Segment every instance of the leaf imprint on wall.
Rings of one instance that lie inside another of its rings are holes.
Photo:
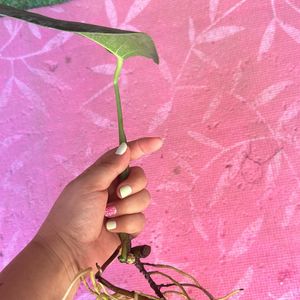
[[[109,20],[112,27],[117,27],[118,21],[117,12],[114,4],[112,0],[105,0],[105,6],[106,14]]]
[[[209,15],[211,23],[214,22],[214,21],[216,17],[218,7],[219,3],[219,0],[210,0],[209,5]]]
[[[199,216],[194,213],[193,212],[192,219],[195,230],[199,233],[200,236],[203,240],[208,241],[209,239],[209,238],[206,232],[201,219],[200,216]]]
[[[287,123],[291,120],[298,116],[298,115],[300,111],[300,101],[298,100],[296,100],[287,107],[287,109],[286,109],[278,120],[278,126],[281,126]]]
[[[284,80],[286,81],[282,81],[275,83],[268,87],[263,90],[258,96],[255,102],[255,106],[258,107],[266,104],[274,99],[289,86],[294,82],[290,80]]]
[[[165,182],[164,182],[159,185],[158,184],[157,190],[164,190],[170,192],[179,192],[190,191],[191,189],[190,187],[183,183],[179,181],[167,181]]]
[[[1,92],[0,97],[0,108],[5,107],[7,104],[10,96],[12,92],[13,80],[13,78],[11,78],[7,81],[6,81],[5,85]]]
[[[188,135],[198,142],[204,145],[220,150],[224,150],[224,147],[214,140],[210,138],[209,138],[202,134],[198,132],[190,131],[188,131]]]
[[[53,50],[57,48],[69,40],[74,34],[69,32],[60,32],[48,41],[44,46],[41,51],[42,53],[47,52]]]
[[[282,160],[282,155],[280,151],[275,154],[275,155],[271,160],[269,163],[266,173],[265,177],[266,177],[265,189],[274,188],[275,186],[276,181],[280,173]]]
[[[84,114],[92,121],[92,123],[99,127],[109,129],[116,129],[117,127],[117,123],[106,118],[96,113],[89,110],[84,110]]]
[[[113,75],[115,71],[116,67],[115,64],[100,64],[102,65],[97,65],[91,68],[92,71],[99,74],[108,75]]]
[[[276,27],[276,23],[275,19],[272,19],[270,23],[268,25],[263,35],[260,45],[258,53],[258,57],[257,59],[259,62],[262,58],[262,55],[267,52],[268,52],[273,42],[275,34]]]
[[[202,119],[202,123],[205,123],[212,115],[217,109],[219,107],[221,100],[219,95],[216,95],[209,103],[209,105],[207,110],[204,114]]]
[[[159,108],[154,116],[151,121],[149,126],[148,133],[150,133],[154,131],[155,129],[166,121],[172,108],[172,101],[168,101]]]
[[[14,80],[19,89],[23,94],[34,106],[36,108],[42,112],[47,116],[49,116],[46,110],[46,106],[41,97],[33,90],[27,85],[23,82],[16,78],[14,78]]]
[[[34,36],[39,39],[41,39],[41,36],[42,38],[41,32],[38,26],[37,25],[32,23],[28,23],[28,27],[33,35]]]
[[[280,25],[283,30],[292,38],[295,42],[300,43],[300,30],[288,24],[281,22],[280,21]]]
[[[282,297],[278,298],[278,296],[274,296],[273,294],[269,292],[268,295],[271,299],[276,300],[293,300],[298,299],[298,296],[300,296],[300,288],[299,288],[295,287],[297,288],[291,290],[287,292],[280,296]]]
[[[171,73],[170,69],[167,63],[164,59],[160,57],[160,60],[159,69],[163,77],[167,82],[172,83],[173,79],[173,77]]]
[[[219,26],[221,27],[217,27],[205,32],[198,35],[197,39],[197,43],[205,43],[218,41],[231,36],[245,29],[244,27],[238,26]]]
[[[285,206],[283,215],[283,219],[281,223],[282,228],[283,227],[287,227],[290,223],[296,211],[298,205],[300,205],[299,192],[300,191],[293,191],[288,200],[288,204]]]
[[[60,90],[71,90],[71,87],[65,83],[64,83],[62,79],[60,79],[53,75],[53,73],[49,72],[46,71],[41,69],[29,67],[29,70],[35,75],[39,76],[44,82],[53,86],[59,89]]]
[[[10,19],[8,18],[4,18],[2,25],[3,23],[5,27],[10,35],[13,35],[15,26],[16,24],[16,22],[14,22]]]
[[[253,266],[249,266],[242,277],[240,279],[235,285],[233,289],[232,287],[232,290],[236,290],[240,288],[243,288],[244,290],[230,298],[230,300],[237,300],[241,298],[245,292],[245,290],[247,290],[251,284],[252,280],[253,280],[254,270]]]
[[[5,148],[9,147],[10,146],[19,140],[23,137],[23,134],[16,134],[12,136],[10,136],[5,138],[4,140],[0,141],[0,145]]]
[[[261,229],[263,222],[263,218],[259,216],[254,222],[250,223],[240,236],[234,243],[231,249],[227,254],[230,257],[235,258],[233,257],[238,257],[247,252],[254,242],[256,237],[258,233]]]
[[[129,22],[136,17],[148,6],[151,1],[152,0],[135,0],[131,6],[127,15],[124,23],[128,23]]]
[[[205,53],[197,49],[194,49],[192,50],[201,61],[208,64],[209,65],[217,69],[219,68],[219,66],[217,62],[215,60]]]
[[[189,22],[188,33],[190,44],[193,44],[195,40],[195,31],[194,22],[192,18],[190,16],[189,18]]]

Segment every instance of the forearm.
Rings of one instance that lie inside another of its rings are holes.
[[[0,274],[0,299],[15,300],[28,300],[41,299],[45,300],[52,299],[58,300],[62,299],[71,282],[76,275],[77,269],[67,257],[61,256],[56,253],[56,248],[48,247],[48,245],[35,238],[29,243]],[[75,290],[78,286],[78,283],[75,288]]]

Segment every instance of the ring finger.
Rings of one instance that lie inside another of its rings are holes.
[[[109,217],[114,217],[116,216],[132,214],[142,212],[147,208],[150,203],[151,196],[150,195],[149,191],[145,189],[143,189],[143,190],[129,197],[123,198],[125,199],[119,200],[119,199],[108,203],[108,204],[105,211],[105,216],[111,218]]]

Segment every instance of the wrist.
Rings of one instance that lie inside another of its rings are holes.
[[[7,299],[62,299],[68,290],[73,280],[78,273],[78,269],[61,242],[57,237],[45,238],[42,234],[37,234],[29,244],[7,265],[5,269],[1,271],[0,278],[1,276],[0,298]],[[75,289],[80,284],[77,280],[75,287],[70,290],[73,296]]]
[[[32,243],[41,248],[49,258],[57,264],[60,264],[63,268],[70,282],[74,279],[74,277],[80,272],[79,267],[76,262],[72,253],[72,251],[62,238],[57,234],[45,234],[39,231],[36,236],[33,238]]]

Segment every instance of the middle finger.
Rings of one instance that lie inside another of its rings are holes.
[[[123,199],[131,195],[141,191],[147,186],[147,180],[144,171],[141,167],[136,166],[129,168],[129,174],[128,178],[123,181],[117,186],[116,193],[119,198]]]

